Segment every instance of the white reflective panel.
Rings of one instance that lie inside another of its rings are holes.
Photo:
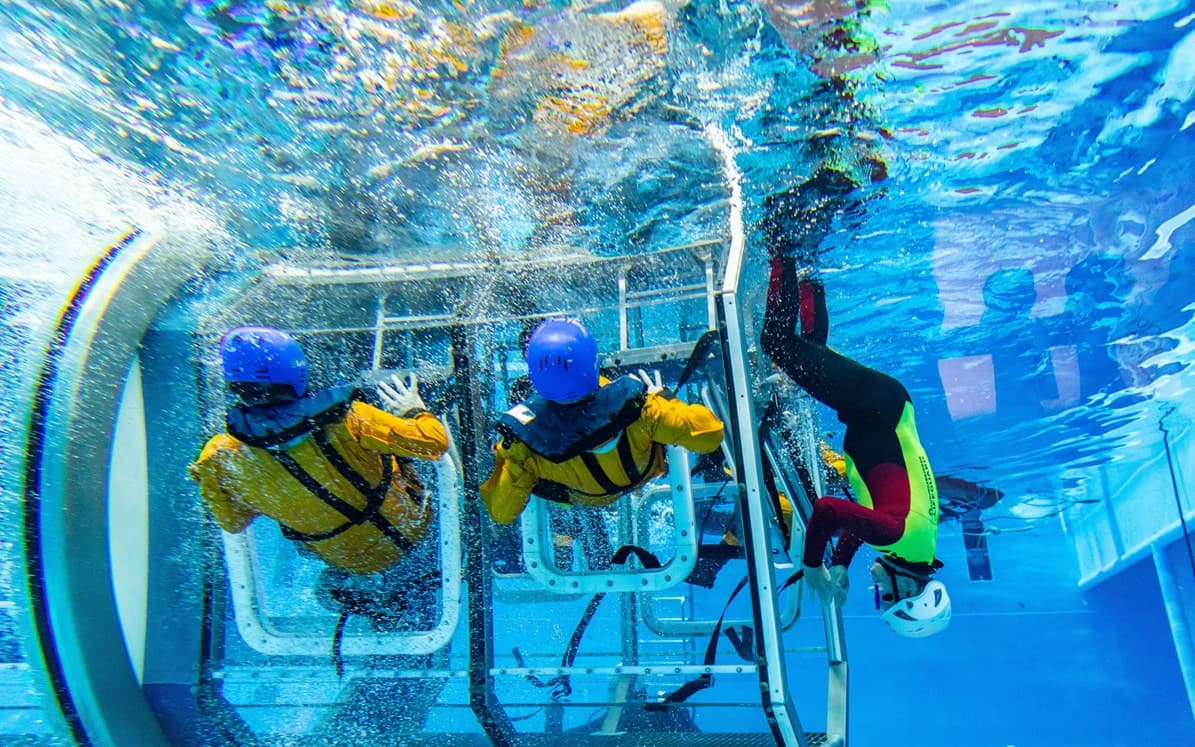
[[[148,484],[145,419],[140,365],[135,361],[131,367],[121,398],[113,440],[108,489],[109,499],[108,513],[109,553],[112,570],[112,580],[121,625],[131,665],[138,682],[142,681],[145,657],[149,538]]]

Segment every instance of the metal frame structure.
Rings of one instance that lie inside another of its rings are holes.
[[[436,463],[442,599],[440,614],[436,624],[427,630],[397,633],[344,633],[342,649],[345,655],[366,656],[427,654],[439,650],[452,639],[461,616],[461,586],[460,483],[459,471],[451,454],[446,454]],[[280,630],[264,613],[264,592],[259,582],[261,562],[257,553],[253,534],[254,530],[252,526],[238,534],[221,533],[231,588],[233,612],[242,639],[254,649],[266,655],[300,656],[326,656],[331,630],[318,629],[305,633]]]
[[[128,308],[143,305],[150,279],[125,287],[129,277],[149,277],[164,267],[150,258],[152,240],[134,236],[127,242],[130,254],[110,263],[116,275],[94,286],[110,303],[84,303],[46,380],[55,394],[41,406],[51,418],[31,453],[41,457],[36,470],[30,467],[29,507],[38,506],[34,544],[44,549],[42,572],[48,613],[55,620],[42,649],[60,655],[60,692],[70,699],[77,742],[119,745],[124,724],[138,724],[140,741],[155,742],[156,721],[131,675],[124,684],[97,686],[97,651],[111,652],[91,624],[97,605],[88,603],[89,630],[83,631],[74,613],[81,598],[70,558],[51,559],[55,546],[92,547],[103,532],[67,541],[59,518],[67,510],[106,517],[103,482],[68,477],[66,473],[87,452],[93,468],[108,456],[97,435],[75,425],[84,416],[103,423],[98,410],[114,413],[130,357],[153,314],[183,281],[159,284],[158,301],[138,320],[128,320]],[[608,666],[497,666],[493,646],[495,593],[481,503],[476,494],[488,433],[487,355],[492,325],[505,321],[479,303],[471,316],[399,317],[385,312],[384,289],[412,280],[450,276],[469,277],[470,267],[455,263],[449,267],[348,269],[345,279],[351,283],[378,283],[383,293],[374,322],[382,328],[355,330],[374,333],[373,363],[382,363],[381,343],[390,326],[420,329],[425,324],[443,329],[451,340],[453,394],[463,476],[463,494],[447,486],[462,484],[449,460],[439,474],[444,570],[450,576],[459,571],[468,592],[470,706],[490,742],[515,745],[522,738],[495,691],[496,679],[519,677],[599,676],[621,678],[652,675],[660,666],[639,658],[640,633],[634,621],[644,621],[657,635],[687,637],[705,633],[713,621],[687,621],[687,628],[652,626],[648,592],[658,591],[683,579],[696,559],[697,540],[686,457],[674,453],[667,491],[679,496],[675,561],[654,577],[639,571],[574,577],[564,574],[539,579],[572,585],[568,592],[621,592],[620,619],[624,620],[622,663]],[[694,298],[716,311],[720,362],[727,385],[728,438],[751,592],[751,624],[755,630],[755,664],[670,663],[672,676],[754,674],[760,681],[761,701],[776,744],[805,745],[816,742],[845,745],[846,671],[839,612],[833,609],[826,618],[831,674],[830,735],[806,735],[801,728],[789,690],[782,633],[794,620],[793,590],[784,609],[777,596],[774,517],[763,486],[762,464],[773,456],[761,453],[747,361],[747,343],[737,289],[741,250],[731,244],[719,286],[692,284],[682,293],[638,292],[626,281],[636,257],[572,259],[571,269],[617,264],[619,336],[631,341],[635,333],[634,309]],[[460,600],[446,594],[444,613],[435,629],[400,640],[346,638],[345,651],[352,654],[423,653],[441,647],[451,637]],[[241,631],[249,644],[267,655],[323,655],[326,638],[271,634],[265,625],[250,625]],[[623,366],[681,363],[693,344],[669,343],[610,352],[607,361]],[[232,618],[243,622],[254,596],[250,559],[237,560],[238,539],[225,546],[234,584]],[[339,280],[338,270],[272,268],[258,283],[296,282],[314,287]],[[94,389],[99,358],[87,355],[93,346],[104,350],[111,397],[100,404],[80,386],[85,371]],[[709,243],[671,251],[696,256],[706,278],[716,277]],[[534,319],[555,309],[525,312],[521,318]],[[120,314],[107,318],[103,312],[119,301]],[[138,701],[144,718],[128,720]],[[86,484],[90,490],[65,490],[66,484]],[[543,529],[533,509],[527,524]],[[465,567],[452,567],[463,550]],[[82,510],[75,502],[84,498],[93,504]],[[77,643],[70,644],[71,619]],[[122,713],[119,725],[109,715]],[[135,303],[121,295],[134,292]]]
[[[695,567],[698,555],[698,539],[688,452],[680,447],[668,446],[669,486],[650,486],[631,498],[635,504],[645,504],[652,494],[668,491],[673,509],[673,555],[658,569],[618,569],[579,572],[559,570],[553,560],[553,536],[544,501],[531,500],[522,515],[523,560],[527,574],[548,590],[559,594],[657,591],[669,588],[683,582]],[[637,512],[631,509],[625,499],[619,503],[625,515],[623,523],[630,526],[629,542],[635,542],[643,523]]]
[[[792,590],[782,606],[776,550],[792,555],[798,547],[776,547],[776,517],[765,489],[765,468],[796,497],[800,491],[784,469],[775,443],[760,439],[748,354],[751,343],[739,289],[745,251],[739,178],[731,155],[724,166],[731,189],[729,244],[711,241],[638,255],[603,257],[584,255],[484,263],[448,262],[401,266],[267,267],[251,287],[187,335],[196,343],[254,308],[267,308],[280,288],[302,288],[311,295],[344,288],[375,300],[370,320],[336,319],[316,330],[297,327],[300,313],[277,302],[278,325],[298,332],[372,335],[371,363],[382,367],[387,332],[439,330],[452,360],[442,374],[449,386],[461,460],[446,462],[439,475],[444,573],[464,580],[469,654],[467,668],[469,706],[489,742],[509,746],[525,740],[498,694],[496,682],[530,678],[611,677],[625,695],[632,677],[660,675],[660,665],[641,656],[644,639],[639,623],[658,636],[690,637],[708,630],[711,621],[686,621],[687,629],[651,625],[648,594],[680,582],[696,561],[698,541],[687,460],[674,453],[668,490],[679,495],[675,559],[665,569],[584,576],[557,572],[535,578],[566,585],[566,592],[619,593],[619,663],[551,666],[500,666],[495,652],[495,584],[486,516],[477,489],[488,461],[486,445],[496,397],[493,353],[512,323],[525,323],[553,313],[616,314],[619,346],[604,361],[617,367],[679,365],[690,353],[693,343],[647,340],[644,315],[697,303],[718,343],[712,366],[726,387],[727,449],[748,575],[754,661],[726,664],[669,662],[670,676],[754,675],[771,739],[778,745],[847,744],[847,669],[841,611],[831,606],[824,615],[829,673],[828,733],[805,734],[792,695],[782,636],[796,614]],[[175,300],[184,284],[201,272],[204,250],[163,251],[157,238],[134,231],[107,251],[81,284],[57,321],[55,341],[40,372],[28,436],[25,478],[25,539],[34,622],[47,676],[42,689],[54,695],[65,726],[78,744],[165,744],[172,740],[129,665],[115,603],[108,554],[108,463],[112,454],[109,436],[129,367],[160,311]],[[253,602],[250,558],[236,559],[236,541],[227,546],[234,563],[233,615],[225,615],[221,563],[212,563],[205,598],[193,602],[200,624],[217,632],[225,619],[239,620]],[[446,590],[444,612],[435,628],[400,640],[345,640],[349,653],[423,653],[443,647],[456,628],[461,599]],[[428,299],[442,298],[444,280],[468,289],[468,305],[397,314],[387,304],[391,294],[426,282]],[[244,639],[268,655],[315,655],[312,641],[267,634],[251,625]],[[219,676],[194,670],[188,646],[167,679],[186,690],[186,678]],[[685,268],[657,287],[635,288],[635,280],[671,267]],[[194,651],[212,662],[223,656],[215,632]],[[547,277],[577,284],[568,294],[535,296],[554,287]],[[534,507],[525,521],[541,539],[545,525]],[[169,577],[149,580],[151,596]],[[196,498],[184,489],[175,491],[194,506]],[[185,531],[168,521],[160,531]],[[166,628],[188,620],[166,617]]]

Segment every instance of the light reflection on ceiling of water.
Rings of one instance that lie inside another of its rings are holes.
[[[414,3],[391,0],[192,2],[60,4],[8,3],[0,13],[0,78],[6,100],[98,152],[138,163],[209,198],[233,234],[252,247],[298,246],[309,255],[403,256],[450,251],[497,257],[575,248],[608,253],[671,245],[719,233],[724,222],[725,184],[703,130],[714,123],[732,135],[754,224],[764,195],[794,187],[823,165],[851,174],[867,198],[823,240],[818,261],[830,286],[835,345],[901,377],[917,399],[924,435],[940,471],[1010,486],[1021,478],[1041,493],[1066,485],[1065,469],[1109,457],[1134,424],[1157,419],[1156,400],[1182,399],[1191,294],[1181,280],[1190,265],[1194,208],[1184,190],[1193,167],[1194,7],[1175,0],[1127,3],[874,2],[837,0]]]

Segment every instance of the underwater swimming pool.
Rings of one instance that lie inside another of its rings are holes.
[[[877,619],[861,574],[843,611],[850,662],[850,742],[931,745],[1120,745],[1195,742],[1195,558],[1191,554],[1190,322],[1195,108],[1195,5],[1185,2],[1000,3],[707,1],[406,3],[383,0],[220,2],[8,3],[0,11],[0,193],[7,208],[0,220],[2,467],[3,733],[46,743],[111,742],[103,706],[67,696],[72,666],[53,661],[90,609],[37,598],[40,577],[93,578],[95,610],[119,608],[120,619],[94,621],[111,647],[78,666],[125,656],[146,723],[178,743],[340,743],[377,736],[395,703],[365,676],[342,688],[324,658],[325,626],[311,597],[315,568],[264,530],[254,546],[266,574],[240,577],[202,511],[182,470],[222,417],[209,346],[223,326],[264,319],[309,336],[315,377],[327,383],[379,368],[451,369],[460,346],[450,320],[470,319],[479,369],[496,382],[518,369],[513,320],[551,310],[586,309],[606,350],[682,348],[720,318],[703,289],[734,287],[748,369],[742,385],[758,394],[765,372],[756,352],[766,280],[762,201],[830,172],[855,185],[850,202],[799,215],[791,230],[815,237],[805,256],[827,285],[833,345],[906,384],[944,499],[939,551],[956,609],[951,631],[933,640],[896,642]],[[639,669],[659,660],[698,666],[706,640],[668,617],[717,618],[739,572],[719,574],[714,590],[614,596],[601,607],[577,660],[603,672],[563,705],[535,686],[509,650],[540,640],[542,679],[549,679],[586,605],[580,596],[542,601],[526,578],[498,578],[488,610],[463,598],[440,669],[445,685],[403,735],[484,734],[468,630],[492,630],[491,668],[519,672],[498,687],[516,733],[563,736],[609,710],[669,689]],[[719,672],[723,682],[694,697],[694,713],[650,728],[691,742],[712,731],[775,736],[759,705],[758,672]],[[827,689],[822,619],[796,618],[781,636],[787,691],[809,732],[833,732],[835,685]],[[40,417],[78,463],[114,480],[86,513],[39,517],[38,466],[29,449]],[[228,576],[256,587],[264,619],[297,637],[253,647]],[[621,316],[614,268],[673,302]],[[465,476],[485,465],[485,424],[453,420]],[[77,419],[102,386],[93,365],[126,386],[102,423]],[[83,322],[107,314],[120,324],[76,350],[68,326],[73,298]],[[332,719],[338,697],[382,703],[370,719]],[[816,435],[837,448],[843,435],[832,413],[814,407]],[[645,637],[639,618],[662,641],[628,656],[620,641]],[[431,391],[446,408],[457,407],[449,374]],[[476,404],[487,418],[506,390],[496,384]],[[648,503],[652,539],[672,526]],[[42,552],[30,542],[59,536],[72,543]],[[760,628],[745,597],[731,612]],[[403,698],[416,702],[421,680],[404,679]],[[797,602],[776,594],[780,622]],[[104,253],[136,228],[127,252]],[[718,662],[738,661],[725,640]],[[69,386],[40,387],[60,373]]]

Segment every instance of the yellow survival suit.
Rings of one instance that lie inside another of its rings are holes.
[[[492,518],[500,524],[511,523],[524,509],[534,489],[544,490],[544,482],[565,488],[563,500],[586,506],[605,506],[666,470],[663,445],[678,445],[699,453],[710,453],[720,446],[724,425],[704,405],[684,403],[667,390],[648,392],[643,382],[629,375],[612,382],[602,377],[601,386],[590,398],[566,405],[534,395],[507,412],[499,421],[498,430],[503,436],[495,448],[494,471],[479,490]]]
[[[425,499],[423,486],[407,459],[412,457],[436,460],[447,450],[447,435],[440,421],[428,411],[413,412],[409,417],[398,417],[356,399],[348,387],[329,390],[277,405],[232,408],[228,416],[228,432],[212,437],[190,469],[215,520],[226,532],[239,533],[259,514],[277,520],[285,536],[301,543],[332,566],[358,574],[370,574],[391,568],[426,536],[435,509]]]

